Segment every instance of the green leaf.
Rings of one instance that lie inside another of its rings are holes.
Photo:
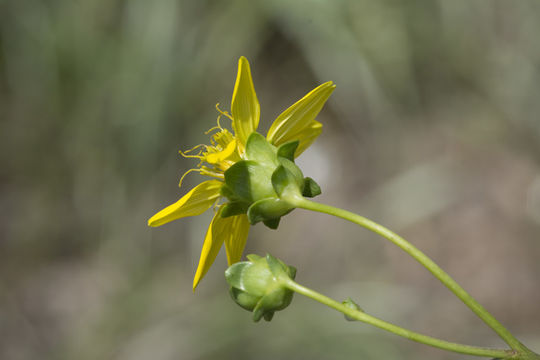
[[[225,178],[225,182],[233,197],[248,201],[249,203],[251,200],[250,181],[250,168],[257,166],[257,162],[243,160],[235,163],[228,169],[224,172]]]
[[[291,266],[286,266],[288,267],[288,271],[289,277],[293,280],[294,280],[296,276],[297,270],[295,267]]]
[[[307,176],[304,180],[304,185],[302,195],[306,197],[310,197],[311,198],[320,195],[322,192],[320,187],[312,178],[308,177]]]
[[[220,214],[222,218],[243,214],[246,214],[249,207],[249,204],[245,202],[231,202],[227,203],[222,206]]]
[[[301,187],[303,186],[303,174],[301,170],[294,162],[282,157],[279,157],[279,163],[291,172],[296,181],[298,186]]]
[[[293,296],[294,292],[283,287],[279,287],[268,293],[263,296],[258,305],[261,304],[260,307],[265,309],[267,311],[272,311],[281,310],[287,307],[291,303]]]
[[[247,259],[252,262],[255,262],[260,260],[264,258],[260,256],[255,254],[250,254],[246,256]]]
[[[246,150],[246,155],[249,160],[253,160],[269,164],[277,165],[276,147],[272,145],[266,140],[264,136],[254,131],[247,139]]]
[[[268,264],[269,268],[272,273],[276,278],[287,277],[288,277],[288,270],[286,265],[282,262],[273,256],[269,254],[266,255],[266,260]]]
[[[251,203],[256,199],[259,199],[276,196],[276,195],[270,180],[273,169],[272,167],[265,166],[261,163],[251,160],[240,160],[225,171],[225,181],[227,188],[231,193],[232,201],[239,200]]]
[[[263,220],[264,225],[265,225],[269,228],[274,230],[278,228],[280,221],[281,218],[280,217],[278,218],[271,219],[265,220]]]
[[[264,297],[262,298],[261,298],[253,310],[253,320],[254,322],[258,322],[263,316],[265,312],[265,309],[263,308],[264,304],[263,301]]]
[[[286,202],[282,200],[275,198],[269,198],[261,200],[254,203],[248,208],[247,215],[250,222],[253,225],[261,221],[270,220],[281,217],[294,209]]]
[[[232,265],[225,271],[225,275],[227,283],[232,287],[241,290],[245,290],[243,278],[243,272],[253,266],[253,264],[249,262],[239,262]]]
[[[226,198],[232,202],[240,200],[229,187],[225,184],[224,184],[221,189],[220,191],[222,196],[226,197]]]
[[[260,297],[254,296],[242,290],[230,286],[229,292],[234,301],[240,306],[245,309],[249,311],[253,310],[260,299]]]
[[[292,172],[288,170],[285,166],[281,165],[276,168],[276,169],[273,173],[271,178],[273,187],[278,196],[282,196],[282,195],[286,190],[289,191],[300,193],[296,180]]]
[[[273,317],[275,312],[273,311],[268,311],[270,312],[265,312],[263,316],[265,320],[269,322],[270,321],[271,321]]]
[[[277,154],[278,156],[283,157],[289,160],[294,162],[294,157],[296,149],[298,148],[299,142],[298,140],[294,140],[296,141],[292,141],[285,143],[278,147]]]

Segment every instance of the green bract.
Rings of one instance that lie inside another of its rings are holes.
[[[293,198],[302,196],[313,197],[321,193],[320,188],[312,178],[304,178],[302,172],[294,162],[294,155],[300,142],[296,141],[288,142],[277,147],[269,143],[261,134],[254,132],[248,137],[246,144],[245,159],[237,162],[224,172],[225,184],[221,191],[223,196],[227,197],[229,201],[224,207],[221,214],[222,218],[246,213],[251,224],[262,221],[269,227],[275,229],[279,224],[280,217],[295,209],[289,200]]]
[[[256,322],[263,318],[268,321],[272,319],[274,312],[285,308],[291,303],[294,292],[286,288],[284,283],[289,279],[294,279],[296,274],[296,269],[286,265],[281,261],[268,254],[265,258],[252,254],[247,256],[249,261],[236,263],[228,268],[225,273],[226,279],[230,286],[230,293],[234,301],[243,308],[253,312],[253,320]]]

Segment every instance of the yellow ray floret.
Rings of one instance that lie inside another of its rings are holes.
[[[195,289],[202,278],[207,272],[213,263],[224,241],[227,248],[227,252],[229,260],[229,264],[239,261],[246,242],[249,229],[249,223],[246,215],[241,215],[223,218],[220,215],[219,210],[215,215],[211,222],[206,235],[200,257],[199,264],[193,282],[193,291]],[[231,256],[235,257],[231,261]]]
[[[255,91],[253,83],[249,64],[246,58],[242,56],[239,60],[238,67],[238,72],[231,103],[231,110],[233,121],[233,129],[239,142],[239,148],[242,151],[250,134],[256,130],[258,126],[260,115],[260,106]]]
[[[194,188],[175,203],[168,206],[151,217],[148,221],[148,226],[156,227],[177,219],[190,216],[200,215],[214,204],[220,195],[220,190],[223,185],[222,181],[214,180],[209,180],[200,184]]]
[[[247,215],[244,214],[240,215],[231,217],[230,228],[229,236],[226,237],[224,242],[225,246],[228,263],[230,265],[240,261],[244,250],[250,226]]]
[[[305,151],[315,140],[322,132],[322,127],[323,127],[321,123],[313,119],[310,124],[302,128],[298,133],[294,134],[287,134],[288,138],[294,139],[299,141],[299,144],[295,152],[295,158]]]
[[[320,134],[322,125],[315,125],[314,120],[335,88],[335,85],[331,82],[326,82],[311,91],[277,117],[270,128],[267,135],[267,140],[273,144],[278,146],[289,141],[300,140],[300,149],[305,149]],[[310,143],[308,145],[302,144],[302,140]],[[300,155],[301,151],[297,151],[296,155]]]

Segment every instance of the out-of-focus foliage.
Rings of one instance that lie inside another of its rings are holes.
[[[249,315],[230,301],[223,275],[226,266],[224,253],[193,295],[190,285],[208,218],[185,219],[158,229],[146,228],[147,217],[184,194],[199,179],[188,177],[183,190],[176,187],[180,174],[194,165],[176,153],[206,140],[203,132],[215,124],[215,102],[228,109],[239,55],[249,57],[262,110],[262,133],[280,112],[317,84],[330,80],[339,85],[319,119],[325,125],[323,135],[298,161],[306,174],[319,182],[323,190],[320,200],[359,212],[396,230],[433,257],[532,349],[540,350],[540,100],[540,5],[537,1],[455,0],[223,1],[129,0],[1,0],[0,15],[0,359],[275,359],[453,359],[464,358],[399,339],[358,323],[345,322],[342,316],[301,297],[269,324],[253,324]],[[259,225],[251,231],[247,252],[270,253],[299,268],[296,279],[341,300],[350,296],[368,313],[439,337],[489,346],[501,346],[493,334],[418,265],[381,239],[341,221],[296,210],[285,218],[276,232]]]

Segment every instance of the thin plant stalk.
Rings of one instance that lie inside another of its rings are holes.
[[[289,279],[285,284],[287,288],[321,303],[334,309],[353,319],[369,324],[387,331],[414,341],[452,352],[485,357],[491,357],[503,359],[514,357],[518,353],[514,350],[495,349],[473,346],[450,342],[415,332],[398,326],[382,320],[358,310],[356,310],[330,298],[315,291],[299,284],[294,281]]]
[[[387,228],[364,217],[348,211],[328,205],[315,202],[306,199],[302,197],[294,197],[287,200],[293,203],[297,207],[338,217],[352,222],[380,235],[393,243],[402,249],[426,268],[481,319],[491,328],[513,349],[522,352],[529,350],[522,344],[496,319],[452,278],[433,261],[426,255],[403,238]]]

